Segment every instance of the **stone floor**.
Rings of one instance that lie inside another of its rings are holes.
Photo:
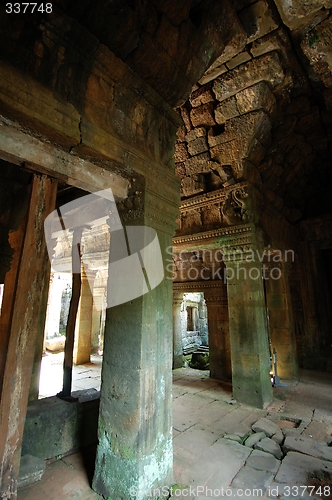
[[[289,498],[306,500],[311,496],[322,499],[332,498],[332,482],[328,478],[332,472],[332,447],[327,445],[332,442],[332,373],[302,371],[300,381],[287,381],[287,387],[274,388],[274,401],[266,410],[260,410],[239,404],[232,399],[231,386],[209,378],[207,372],[184,368],[173,371],[174,425],[174,480],[177,485],[173,492],[174,498],[185,498],[189,500],[204,500],[226,496],[250,499],[260,497],[285,500]],[[95,449],[89,449],[82,453],[76,453],[48,464],[42,480],[19,491],[18,500],[79,500],[102,499],[90,489]],[[253,449],[241,443],[252,430],[251,425],[265,417],[277,424],[291,444],[282,462],[269,453]],[[90,364],[74,368],[74,389],[99,387],[101,358],[95,357]],[[49,395],[50,387],[46,381],[47,373],[52,372],[54,378],[56,359],[48,356],[43,362],[43,380],[41,388],[43,395]],[[316,476],[324,471],[325,478],[316,480],[316,488],[322,482],[325,489],[312,491],[303,487],[308,486],[307,475],[310,471]],[[167,498],[157,493],[150,498]],[[61,371],[61,356],[57,355],[60,360],[60,375]]]

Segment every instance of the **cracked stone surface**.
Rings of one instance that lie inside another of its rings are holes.
[[[314,435],[310,442],[315,442],[315,430],[320,437],[322,428],[329,430],[328,426],[332,415],[332,406],[329,399],[314,398],[327,388],[326,381],[332,382],[331,374],[326,374],[326,379],[315,378],[314,373],[306,372],[305,382],[289,382],[287,388],[278,388],[274,390],[275,399],[267,409],[259,410],[238,403],[230,405],[231,395],[230,387],[208,377],[206,372],[183,368],[174,371],[173,395],[174,403],[174,481],[185,488],[180,496],[174,497],[192,500],[208,500],[226,495],[214,496],[213,492],[225,488],[235,498],[243,498],[238,493],[240,488],[254,489],[260,487],[265,491],[265,498],[277,499],[273,492],[278,491],[279,498],[289,499],[287,487],[294,485],[307,485],[308,473],[323,473],[332,475],[332,462],[294,451],[288,451],[280,462],[272,454],[248,447],[224,438],[228,434],[244,436],[252,431],[251,427],[262,418],[267,418],[276,424],[286,418],[301,419],[300,427],[281,429],[288,437],[292,431],[296,436],[301,436],[307,428]],[[72,500],[75,491],[87,498],[102,498],[89,489],[85,468],[79,454],[76,453],[59,461],[48,464],[43,479],[32,485],[19,490],[18,500]],[[303,495],[300,500],[310,500],[314,496]],[[248,495],[247,499],[257,500],[257,495]],[[311,425],[318,422],[323,425]],[[308,399],[310,404],[308,412]]]

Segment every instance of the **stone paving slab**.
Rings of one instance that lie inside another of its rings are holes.
[[[174,411],[173,414],[173,428],[179,432],[183,432],[185,431],[194,425],[195,425],[196,421],[191,414],[189,414],[183,410],[181,411]],[[175,437],[174,433],[172,437]]]
[[[231,486],[238,489],[246,490],[249,486],[252,491],[256,490],[257,494],[253,496],[264,496],[267,489],[271,484],[274,477],[274,473],[255,469],[247,465],[245,465],[238,473],[232,481]]]
[[[196,424],[185,432],[177,436],[173,440],[173,444],[175,448],[177,447],[185,449],[190,452],[197,456],[198,456],[203,452],[210,446],[218,439],[218,435],[212,431],[207,429],[201,428],[199,424]]]
[[[251,430],[251,424],[245,425],[243,423],[246,419],[248,412],[241,408],[233,407],[232,411],[231,411],[216,423],[215,425],[218,430],[227,433],[234,433],[237,431],[243,431],[248,434]]]
[[[324,461],[314,457],[300,453],[289,451],[283,460],[279,470],[275,478],[276,482],[281,483],[285,483],[289,485],[295,484],[300,485],[307,485],[307,478],[309,473],[314,473],[317,471],[324,471],[328,473],[332,473],[332,462]]]
[[[305,436],[329,444],[332,440],[332,423],[325,422],[319,421],[313,421],[304,429],[303,434]]]
[[[246,465],[255,469],[260,470],[276,473],[281,465],[281,461],[276,459],[275,457],[268,453],[258,450],[253,450],[247,460]]]
[[[317,420],[323,422],[324,422],[332,424],[332,409],[331,407],[331,411],[328,411],[316,408],[313,416],[313,420]]]
[[[287,436],[283,446],[284,450],[291,451],[295,451],[315,457],[324,460],[328,460],[332,462],[332,447],[327,446],[327,444],[315,440],[304,436],[297,436],[299,437],[291,436]]]

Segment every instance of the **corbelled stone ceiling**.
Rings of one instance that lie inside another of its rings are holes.
[[[182,194],[184,198],[224,187],[243,180],[249,180],[289,221],[294,222],[310,215],[318,215],[331,211],[330,183],[331,179],[330,157],[331,125],[331,32],[330,1],[237,0],[233,1],[129,1],[83,2],[63,1],[62,6],[70,16],[74,17],[136,71],[173,106],[182,105],[179,109],[185,125],[179,132],[175,156],[177,174],[182,180]],[[185,98],[192,87],[190,98],[183,104]]]
[[[244,180],[249,180],[289,221],[294,222],[313,215],[320,215],[331,211],[331,21],[329,9],[332,2],[270,2],[260,1],[233,1],[234,31],[222,53],[195,86],[188,101],[179,110],[186,126],[179,131],[175,157],[177,173],[182,180],[182,197],[188,198],[201,193],[222,188]]]

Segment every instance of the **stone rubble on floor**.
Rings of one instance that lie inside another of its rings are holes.
[[[176,491],[172,498],[186,498],[190,500],[207,500],[226,497],[250,500],[315,500],[328,500],[319,491],[316,495],[310,486],[312,478],[317,478],[316,486],[322,478],[330,491],[329,500],[332,496],[332,454],[331,439],[332,431],[331,406],[328,386],[321,387],[324,411],[315,409],[308,394],[309,386],[300,382],[290,383],[286,391],[276,390],[282,400],[277,400],[267,409],[255,409],[236,403],[232,405],[227,404],[230,398],[216,398],[217,382],[210,379],[209,386],[202,390],[201,384],[191,384],[187,371],[183,370],[183,375],[175,381],[174,392],[175,414],[174,427],[175,431],[174,440],[175,475],[177,483],[182,485],[183,492]],[[190,418],[186,418],[182,408],[190,399],[191,409]],[[302,399],[298,402],[292,396],[294,390]],[[199,404],[205,398],[207,405],[203,407]],[[317,386],[311,385],[310,390],[317,391]],[[326,399],[323,394],[326,389]]]

